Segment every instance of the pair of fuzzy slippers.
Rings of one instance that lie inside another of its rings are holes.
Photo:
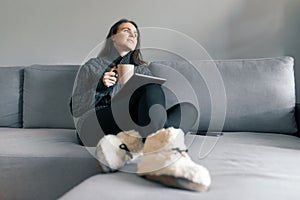
[[[167,186],[183,189],[202,192],[207,191],[211,183],[211,180],[209,172],[206,168],[193,162],[187,153],[187,149],[184,140],[184,134],[182,130],[171,127],[167,129],[162,129],[150,135],[146,139],[145,144],[143,144],[142,139],[138,132],[134,131],[121,132],[116,135],[106,135],[100,140],[96,148],[96,155],[99,168],[102,173],[107,173],[116,171],[122,167],[137,155],[141,154],[143,155],[141,160],[138,164],[137,173],[140,176],[152,181],[158,182]]]

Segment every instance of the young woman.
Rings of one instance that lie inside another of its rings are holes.
[[[122,19],[114,24],[111,28],[107,36],[105,45],[103,49],[96,58],[91,59],[81,67],[77,75],[74,86],[71,104],[71,110],[73,115],[76,120],[76,128],[80,138],[85,146],[96,146],[95,156],[97,159],[99,168],[102,173],[107,173],[117,171],[135,156],[133,155],[143,155],[141,162],[138,165],[137,174],[150,180],[159,182],[168,186],[176,187],[184,189],[200,191],[206,191],[210,184],[210,176],[207,169],[193,162],[186,152],[187,150],[184,141],[184,135],[193,125],[197,118],[197,110],[192,104],[186,103],[180,103],[166,110],[165,105],[165,96],[160,84],[149,84],[140,86],[136,91],[132,91],[128,105],[123,105],[121,100],[118,106],[119,110],[113,112],[113,107],[115,103],[111,98],[123,87],[119,82],[113,69],[120,64],[130,64],[134,65],[134,72],[147,75],[151,75],[146,63],[142,58],[140,50],[140,33],[137,25],[132,21],[126,19]],[[131,116],[122,117],[122,129],[119,125],[121,121],[115,120],[117,115],[127,112]],[[96,124],[100,125],[100,129],[94,128]],[[93,116],[96,116],[97,120],[93,120]]]
[[[119,127],[114,115],[119,113],[112,113],[112,97],[120,90],[122,86],[116,78],[116,74],[112,69],[119,64],[130,64],[134,65],[134,72],[140,74],[151,75],[150,71],[147,67],[147,63],[143,61],[140,49],[140,32],[136,23],[126,19],[121,19],[111,27],[107,36],[105,45],[97,57],[91,59],[80,68],[75,81],[71,105],[73,117],[82,118],[78,121],[84,121],[90,119],[84,115],[91,110],[95,110],[98,122],[103,132],[104,133],[96,133],[99,137],[92,135],[92,131],[85,131],[79,127],[77,129],[79,136],[87,141],[89,137],[94,139],[95,145],[103,135],[111,134],[115,135],[122,131],[128,131]],[[181,128],[186,133],[194,124],[198,116],[196,108],[192,104],[186,103],[180,103],[166,110],[164,93],[160,85],[156,84],[149,84],[140,87],[136,91],[132,91],[132,95],[130,99],[129,105],[120,106],[124,109],[129,109],[130,116],[124,117],[122,124],[128,124],[127,130],[135,129],[145,138],[150,134],[164,127],[170,127]],[[150,108],[155,105],[157,109],[149,114]],[[137,126],[131,126],[132,120]],[[77,126],[84,123],[77,123]]]

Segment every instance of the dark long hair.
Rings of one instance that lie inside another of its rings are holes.
[[[132,56],[134,60],[137,64],[141,65],[146,63],[142,58],[141,52],[140,49],[140,33],[138,27],[136,23],[130,20],[126,19],[121,19],[114,24],[112,25],[106,38],[105,45],[98,55],[98,56],[102,57],[103,56],[109,56],[114,52],[112,51],[116,51],[116,50],[111,39],[112,35],[115,35],[117,32],[121,24],[126,23],[130,23],[135,26],[136,29],[138,34],[137,39],[137,44],[135,50],[133,50]]]

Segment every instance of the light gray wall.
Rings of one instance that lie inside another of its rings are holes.
[[[112,23],[123,17],[135,20],[140,27],[161,27],[179,31],[192,38],[204,47],[213,59],[251,58],[260,57],[272,57],[286,55],[290,55],[296,58],[296,74],[300,80],[300,70],[297,66],[297,62],[300,58],[300,41],[298,37],[300,33],[300,0],[188,0],[184,1],[166,0],[129,0],[125,1],[113,0],[106,1],[96,0],[0,0],[0,66],[40,64],[69,63],[80,64],[95,46],[104,39]],[[298,96],[300,98],[300,87],[298,87]],[[176,45],[175,42],[169,45]],[[300,82],[295,82],[300,86]]]

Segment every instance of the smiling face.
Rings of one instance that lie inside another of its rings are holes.
[[[119,27],[116,34],[112,35],[111,39],[112,39],[113,42],[115,47],[121,56],[127,55],[126,54],[130,51],[136,50],[135,49],[137,45],[138,35],[138,33],[136,27],[132,24],[128,22],[124,23],[122,23]]]

